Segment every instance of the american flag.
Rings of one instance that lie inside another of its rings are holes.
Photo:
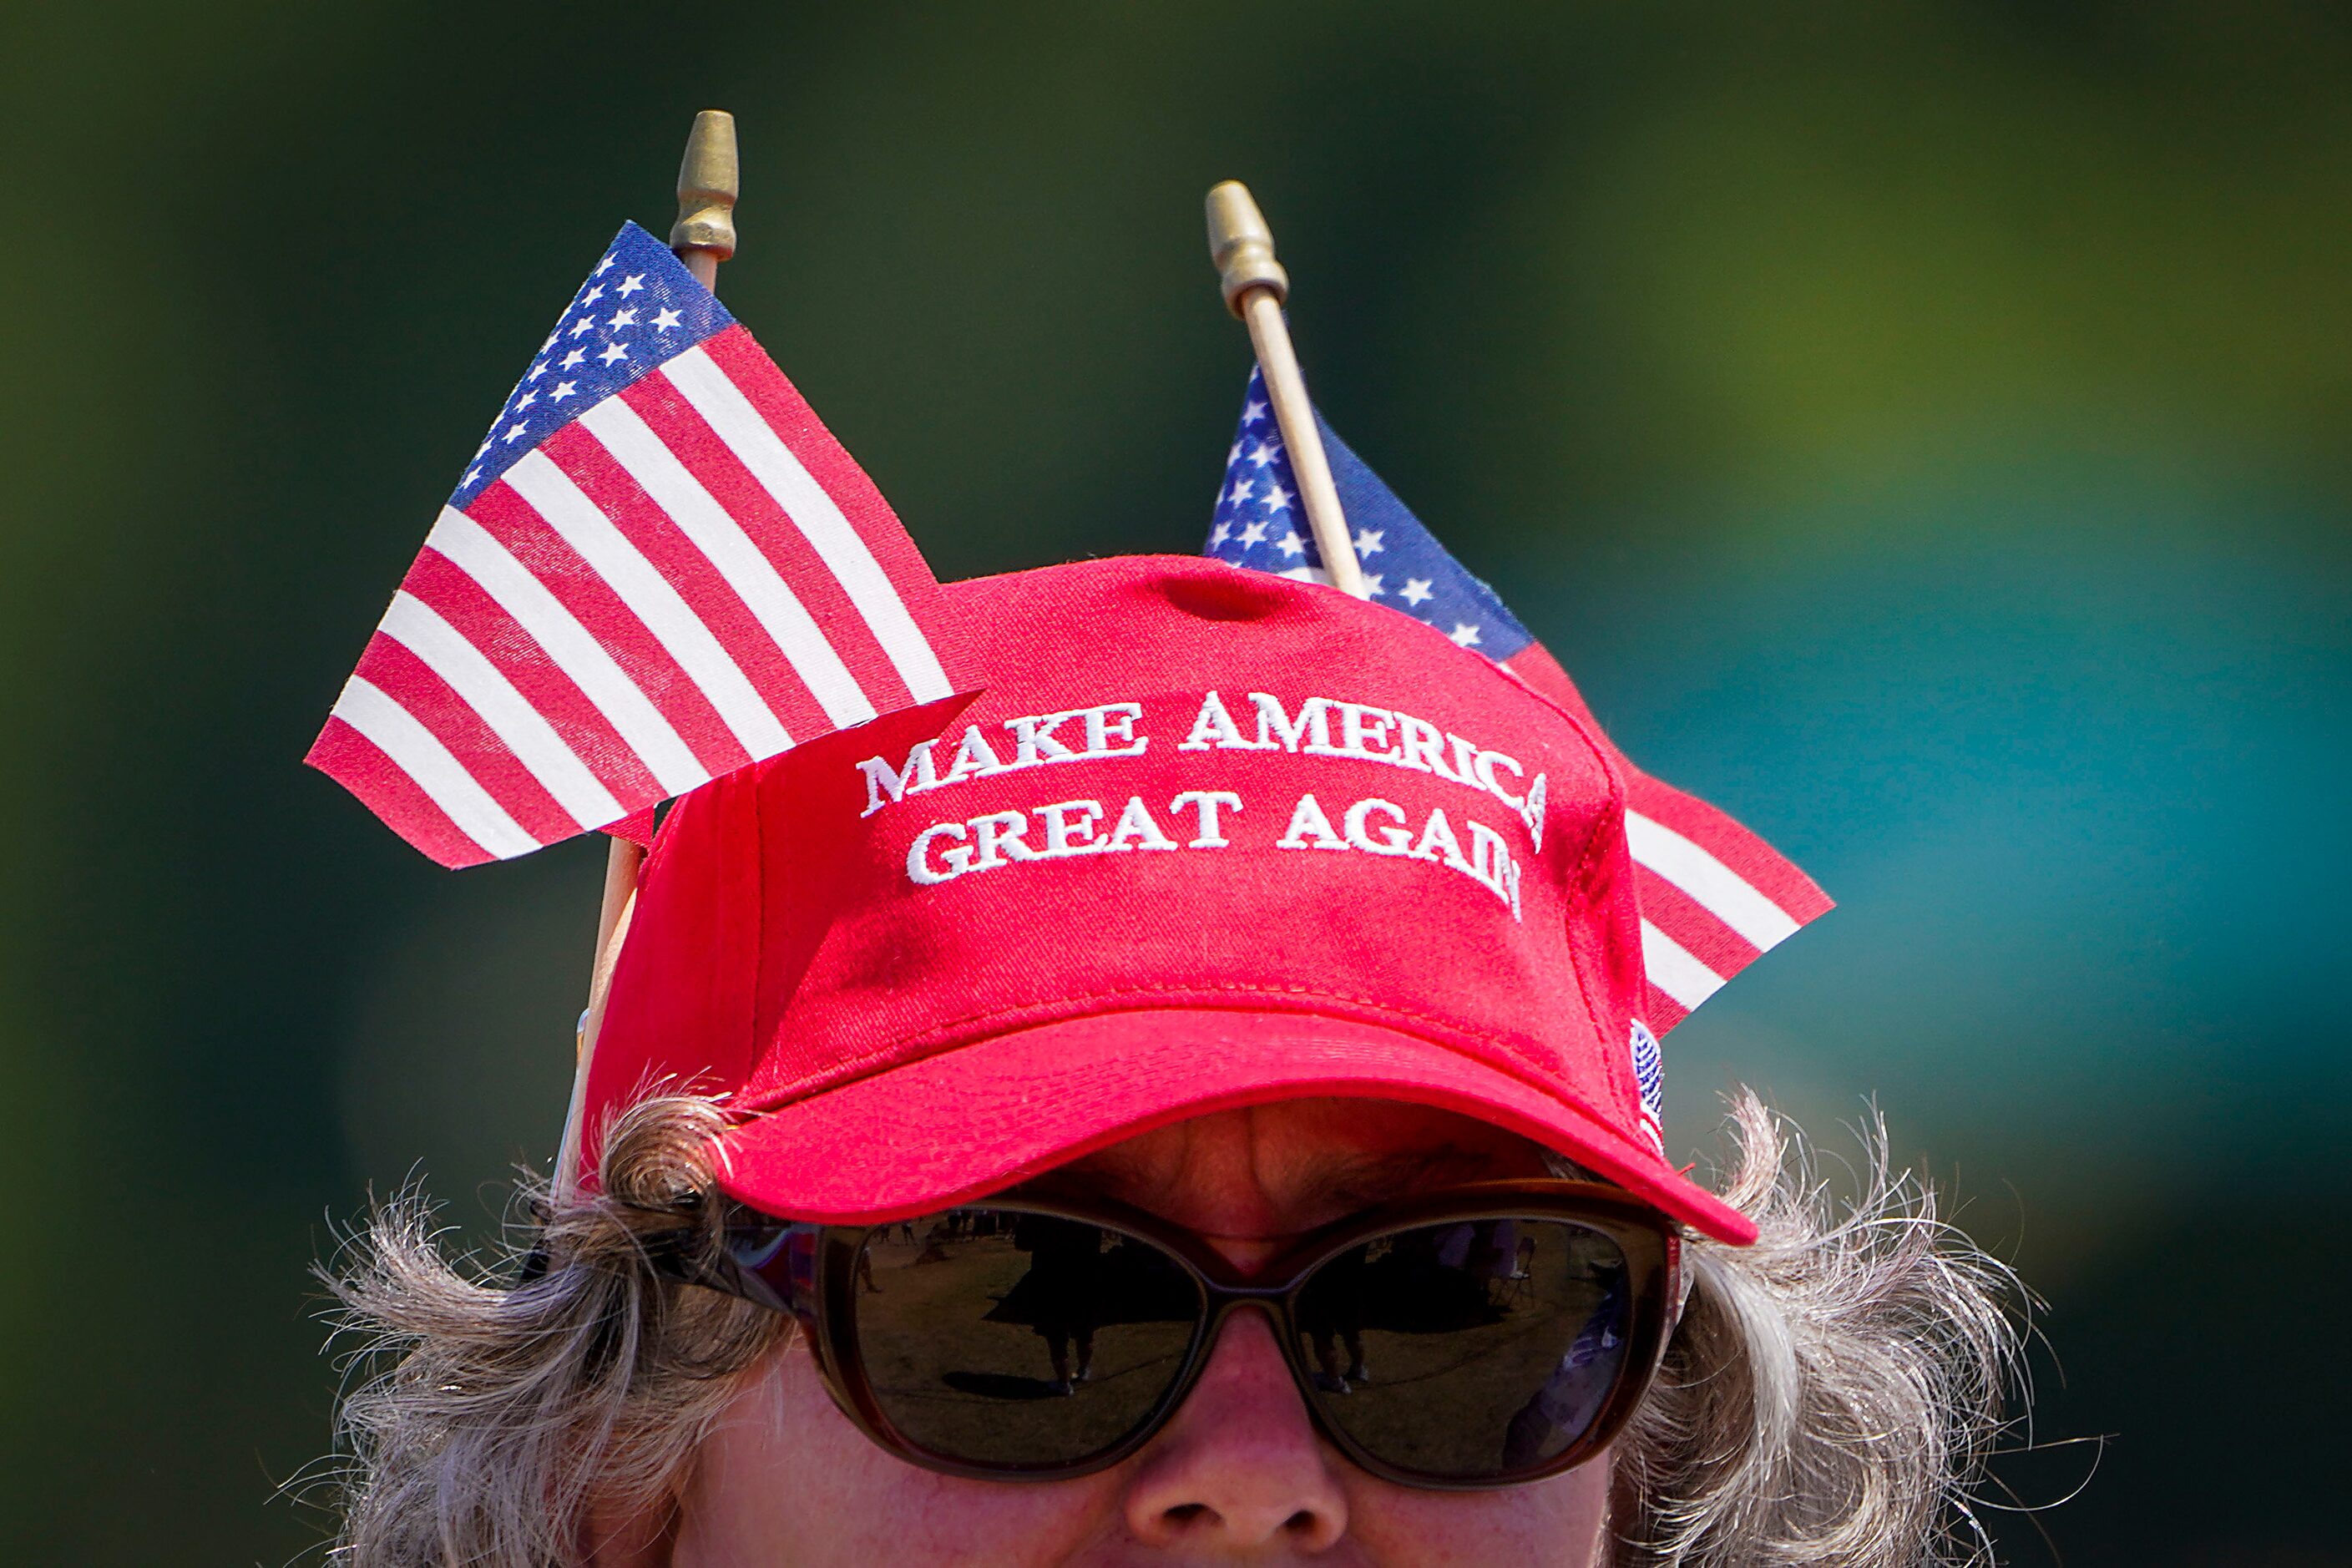
[[[1756,958],[1832,906],[1816,885],[1768,844],[1719,810],[1640,771],[1610,742],[1565,672],[1485,583],[1464,569],[1372,471],[1333,432],[1318,413],[1318,425],[1352,540],[1373,599],[1430,626],[1457,645],[1483,655],[1574,714],[1610,752],[1628,784],[1628,837],[1635,865],[1649,997],[1648,1027],[1662,1036]],[[1235,565],[1298,579],[1328,583],[1260,374],[1254,367],[1204,552]]]
[[[446,867],[511,858],[581,832],[635,819],[662,801],[820,734],[966,690],[946,637],[939,585],[883,497],[751,336],[659,240],[634,224],[625,226],[541,346],[460,478],[306,760],[348,787],[409,842]]]

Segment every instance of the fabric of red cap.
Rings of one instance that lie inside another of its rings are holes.
[[[1213,1110],[1312,1095],[1403,1100],[1472,1114],[1540,1142],[1719,1240],[1751,1241],[1749,1222],[1669,1166],[1663,1153],[1622,777],[1581,720],[1416,621],[1330,590],[1185,556],[1088,562],[949,585],[991,685],[944,725],[939,705],[823,738],[686,796],[660,828],[614,975],[587,1090],[591,1154],[600,1121],[656,1083],[727,1094],[744,1120],[725,1140],[723,1185],[742,1201],[786,1216],[844,1222],[900,1218],[982,1196],[1134,1132]]]

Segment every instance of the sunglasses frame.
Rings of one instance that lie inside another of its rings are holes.
[[[1520,1485],[1562,1474],[1591,1459],[1613,1441],[1643,1398],[1660,1363],[1679,1300],[1680,1242],[1672,1221],[1621,1189],[1580,1181],[1538,1180],[1480,1183],[1378,1206],[1306,1235],[1264,1268],[1244,1273],[1197,1235],[1148,1214],[1109,1202],[1057,1200],[1013,1193],[917,1217],[914,1224],[962,1208],[1031,1215],[1113,1228],[1155,1246],[1182,1265],[1202,1301],[1181,1367],[1158,1402],[1119,1442],[1077,1461],[986,1464],[930,1452],[901,1433],[885,1413],[866,1374],[856,1340],[856,1260],[869,1236],[902,1221],[841,1226],[781,1220],[739,1205],[727,1224],[729,1245],[711,1258],[662,1258],[668,1277],[719,1289],[793,1317],[800,1322],[832,1400],[867,1438],[890,1454],[934,1472],[992,1481],[1054,1481],[1092,1475],[1130,1458],[1161,1431],[1197,1384],[1228,1318],[1251,1307],[1265,1312],[1318,1434],[1360,1469],[1382,1480],[1423,1490],[1479,1491]],[[1574,1444],[1538,1466],[1490,1478],[1434,1477],[1392,1465],[1369,1453],[1328,1416],[1302,1344],[1297,1309],[1299,1294],[1318,1269],[1349,1249],[1388,1234],[1434,1225],[1500,1219],[1567,1222],[1599,1232],[1614,1241],[1627,1263],[1631,1321],[1623,1370],[1607,1399]]]

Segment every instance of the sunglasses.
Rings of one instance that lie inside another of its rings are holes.
[[[904,1222],[849,1226],[786,1222],[739,1207],[712,1257],[666,1259],[665,1272],[793,1315],[802,1323],[833,1400],[874,1443],[919,1467],[977,1479],[1052,1481],[1118,1465],[1163,1428],[1202,1373],[1224,1320],[1247,1307],[1270,1317],[1292,1376],[1321,1435],[1358,1467],[1380,1479],[1421,1489],[1478,1490],[1564,1473],[1606,1447],[1638,1405],[1654,1373],[1668,1331],[1677,1243],[1664,1217],[1615,1188],[1565,1181],[1480,1184],[1369,1211],[1305,1237],[1274,1266],[1244,1276],[1200,1237],[1123,1206],[1003,1198]]]

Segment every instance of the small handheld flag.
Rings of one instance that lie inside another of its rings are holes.
[[[624,226],[533,359],[457,483],[306,760],[346,786],[407,841],[446,867],[514,857],[584,831],[624,823],[665,800],[823,733],[964,691],[935,579],[879,492],[743,327],[659,240],[632,223]]]
[[[1757,957],[1832,906],[1802,871],[1725,813],[1640,771],[1608,740],[1566,673],[1486,584],[1465,569],[1317,413],[1317,421],[1370,597],[1428,625],[1461,647],[1483,655],[1574,714],[1610,752],[1628,784],[1627,831],[1635,868],[1649,994],[1647,1026],[1662,1036]],[[1297,485],[1259,372],[1254,367],[1204,553],[1235,565],[1302,580],[1329,582],[1311,535],[1298,521]]]

